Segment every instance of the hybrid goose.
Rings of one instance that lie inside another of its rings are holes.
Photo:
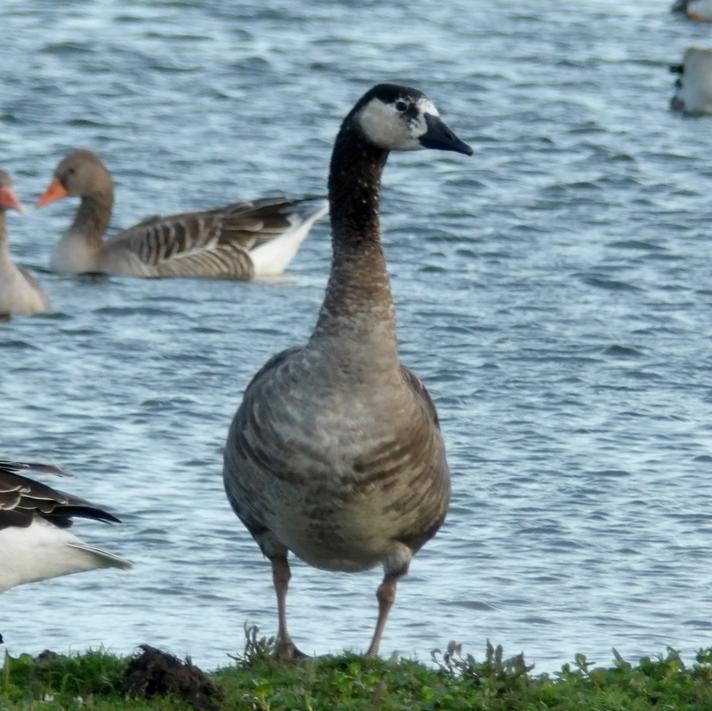
[[[255,277],[280,275],[290,263],[315,221],[325,213],[327,208],[324,202],[311,199],[264,198],[204,211],[151,217],[105,241],[104,234],[109,224],[114,201],[113,178],[99,157],[89,150],[75,150],[60,162],[54,173],[54,178],[36,205],[41,207],[69,196],[79,196],[81,201],[73,223],[55,247],[49,264],[52,270],[65,273],[105,273],[138,277],[197,277],[247,280]]]
[[[42,474],[62,475],[62,471],[54,466],[0,460],[0,592],[18,585],[70,574],[108,567],[128,569],[132,563],[120,557],[87,544],[69,531],[73,517],[82,517],[107,522],[119,522],[113,515],[81,498],[60,491],[28,478],[24,473],[31,471]]]
[[[672,71],[680,75],[675,83],[675,92],[670,104],[672,109],[691,114],[712,114],[712,48],[694,47],[688,47],[684,55],[683,63],[670,66]]]
[[[7,172],[0,170],[0,316],[23,315],[28,315],[50,311],[51,305],[49,300],[36,278],[28,271],[22,267],[15,264],[10,256],[6,223],[6,210],[13,209],[23,212],[24,208],[13,189],[11,179]]]
[[[275,354],[251,380],[229,431],[224,456],[224,485],[232,508],[270,561],[278,608],[277,654],[285,659],[301,655],[287,631],[286,598],[290,574],[288,551],[321,570],[352,572],[383,566],[385,576],[377,591],[378,617],[367,655],[377,655],[386,620],[395,598],[397,581],[407,573],[412,556],[435,534],[445,519],[450,497],[450,476],[435,406],[420,379],[399,362],[394,306],[379,229],[379,193],[382,172],[390,150],[440,149],[471,155],[473,150],[449,130],[428,98],[416,89],[382,83],[369,90],[345,117],[335,142],[330,167],[329,194],[333,255],[329,281],[317,323],[307,345]]]

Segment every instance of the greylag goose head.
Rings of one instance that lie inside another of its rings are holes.
[[[60,162],[54,172],[53,180],[37,201],[36,206],[42,207],[70,196],[88,197],[97,196],[105,199],[110,196],[113,202],[113,182],[110,174],[98,155],[86,149],[79,149],[71,152]]]

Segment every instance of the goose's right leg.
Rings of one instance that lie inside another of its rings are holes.
[[[291,575],[289,564],[286,555],[270,558],[273,576],[273,581],[277,597],[278,611],[278,629],[276,655],[279,659],[290,660],[307,657],[294,644],[287,630],[286,611],[286,600],[289,582]]]

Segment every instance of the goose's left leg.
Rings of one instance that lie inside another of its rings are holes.
[[[397,583],[399,579],[407,573],[407,569],[402,569],[395,573],[391,572],[386,572],[383,581],[377,590],[377,596],[379,608],[379,612],[375,630],[372,640],[367,652],[367,656],[377,656],[379,650],[381,638],[383,633],[389,612],[395,600]]]

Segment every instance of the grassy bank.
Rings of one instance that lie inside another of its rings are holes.
[[[99,651],[69,657],[54,655],[7,657],[0,681],[0,710],[22,709],[241,709],[258,711],[337,709],[387,711],[391,710],[434,709],[505,711],[558,709],[576,711],[637,711],[646,709],[709,711],[712,707],[712,649],[699,652],[695,662],[686,666],[674,651],[633,664],[616,655],[610,668],[594,668],[581,656],[554,674],[533,674],[521,655],[504,660],[501,649],[488,645],[482,662],[463,654],[454,643],[444,652],[433,652],[434,666],[410,660],[380,660],[351,655],[315,659],[298,665],[275,662],[271,657],[271,641],[258,638],[254,628],[248,631],[245,649],[231,667],[207,674],[151,649],[134,658],[121,658]]]

